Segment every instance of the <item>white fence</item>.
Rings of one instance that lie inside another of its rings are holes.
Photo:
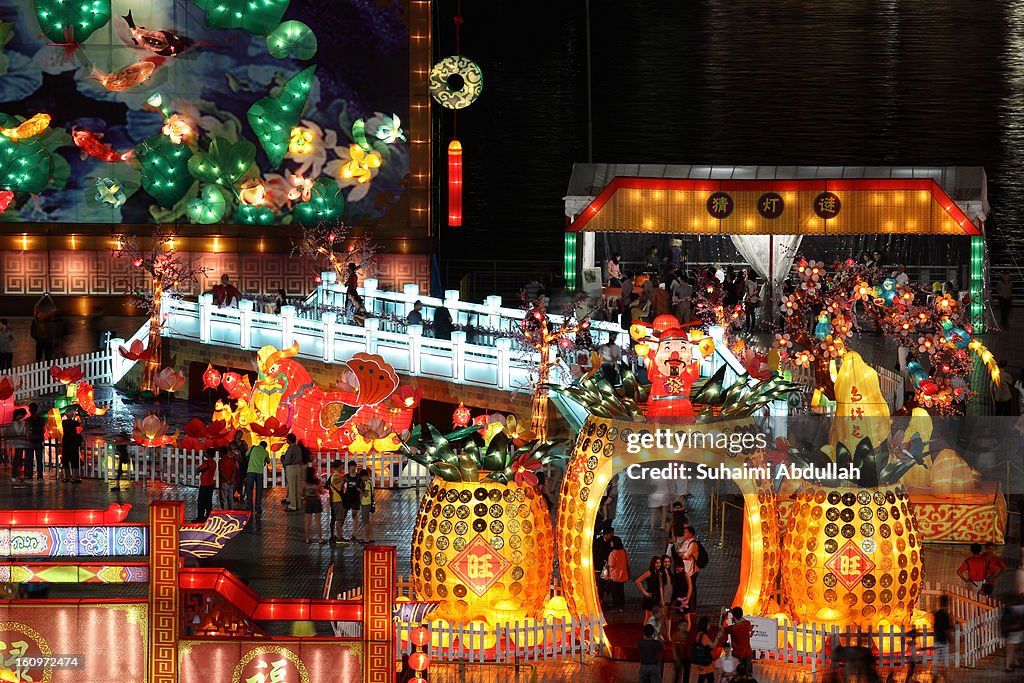
[[[525,663],[537,661],[579,658],[601,654],[604,646],[603,633],[603,620],[598,616],[591,615],[580,619],[571,620],[551,619],[525,623],[517,622],[499,623],[493,626],[482,624],[451,624],[438,628],[432,628],[430,654],[432,661],[480,663],[485,662],[510,663]],[[396,655],[398,659],[414,650],[410,638],[414,625],[398,622],[396,626]]]
[[[756,656],[785,662],[810,664],[812,672],[821,667],[831,667],[832,654],[838,647],[862,645],[877,650],[879,666],[888,667],[908,666],[912,663],[922,671],[931,670],[935,663],[934,632],[927,630],[914,630],[893,627],[859,630],[855,627],[842,628],[812,623],[799,624],[780,624],[778,628],[778,646],[774,649],[756,651]],[[949,647],[948,661],[938,663],[958,668],[975,666],[978,661],[1002,647],[1003,640],[1000,628],[1001,606],[997,601],[957,586],[947,587],[925,583],[916,608],[932,613],[938,608],[939,596],[946,595],[949,599],[947,610],[954,622],[954,635]]]
[[[39,362],[29,365],[20,366],[0,372],[0,378],[7,376],[16,387],[15,393],[17,397],[45,394],[61,391],[65,386],[50,375],[50,369],[55,365],[63,369],[78,366],[84,374],[83,381],[96,385],[109,383],[111,376],[111,352],[103,350],[87,354]]]
[[[104,438],[86,437],[80,450],[81,477],[107,480],[158,481],[168,484],[199,486],[198,468],[204,458],[203,453],[178,447],[146,447],[135,444],[129,444],[127,462],[121,463],[112,442]],[[313,452],[313,467],[320,476],[329,475],[332,461],[355,462],[360,469],[369,468],[376,488],[426,487],[433,477],[426,469],[397,453],[379,454],[353,454],[334,451]],[[279,453],[273,453],[270,467],[264,471],[264,488],[284,487],[284,469],[278,461]],[[44,465],[55,470],[60,466],[60,448],[57,442],[44,443]],[[220,484],[218,467],[216,484]]]
[[[898,373],[885,368],[873,367],[878,374],[880,390],[890,410],[893,414],[903,407],[904,380]],[[812,392],[817,386],[814,369],[798,366],[792,369],[793,381],[802,385]],[[830,408],[826,414],[831,415],[834,409]]]

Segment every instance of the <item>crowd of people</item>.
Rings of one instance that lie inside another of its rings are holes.
[[[290,433],[279,460],[284,471],[286,495],[281,504],[285,513],[303,512],[304,539],[307,544],[313,543],[339,545],[353,543],[369,544],[372,540],[373,514],[376,510],[373,474],[353,461],[333,460],[329,474],[321,475],[317,473],[310,449]],[[193,523],[204,523],[213,510],[213,497],[217,494],[220,509],[247,509],[257,522],[263,514],[263,484],[266,470],[274,465],[267,442],[262,440],[249,445],[245,440],[243,431],[237,430],[231,442],[219,449],[207,449],[197,470],[200,480],[197,515]],[[329,515],[329,526],[325,537],[322,520],[326,504]]]

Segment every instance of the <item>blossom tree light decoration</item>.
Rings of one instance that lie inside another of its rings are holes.
[[[295,250],[298,254],[310,258],[322,270],[330,270],[336,272],[339,282],[344,282],[348,275],[347,269],[348,263],[354,263],[361,281],[377,275],[379,246],[368,237],[361,235],[352,235],[348,227],[344,225],[321,222],[316,224],[303,227],[300,239],[296,245]]]
[[[113,253],[115,257],[127,259],[131,264],[130,273],[142,272],[146,276],[140,284],[131,283],[135,306],[145,311],[150,316],[150,327],[147,349],[149,356],[143,368],[141,387],[143,391],[155,392],[156,386],[154,380],[163,360],[161,332],[165,318],[160,310],[165,298],[180,299],[184,291],[198,286],[199,278],[209,270],[175,251],[174,232],[162,232],[158,230],[154,235],[149,249],[143,248],[135,237],[122,237]]]
[[[559,363],[558,353],[560,349],[568,352],[575,346],[585,346],[589,341],[589,320],[576,318],[576,307],[569,307],[563,313],[562,321],[556,324],[550,319],[544,302],[538,299],[525,301],[526,315],[516,330],[516,339],[525,346],[533,348],[539,355],[537,370],[537,383],[534,389],[531,410],[531,428],[538,440],[545,441],[547,437],[547,427],[549,410],[548,389],[552,371]],[[583,337],[574,341],[574,337]]]

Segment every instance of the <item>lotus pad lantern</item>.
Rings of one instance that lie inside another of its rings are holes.
[[[516,450],[504,433],[496,434],[484,448],[471,440],[460,450],[451,442],[467,437],[478,428],[472,427],[453,433],[450,441],[429,426],[430,436],[422,453],[409,455],[412,459],[428,467],[435,476],[421,502],[413,537],[412,558],[413,588],[420,599],[440,602],[432,617],[455,622],[482,621],[492,623],[539,617],[547,599],[553,566],[553,531],[548,507],[537,486],[536,469],[560,456],[553,454],[561,443],[533,441]]]
[[[783,593],[794,618],[799,622],[811,621],[828,625],[874,627],[911,625],[923,575],[920,535],[908,495],[899,479],[920,462],[925,445],[918,433],[896,439],[898,453],[890,454],[889,415],[879,388],[877,375],[851,351],[840,369],[836,380],[837,410],[829,445],[816,450],[808,444],[790,450],[789,457],[796,466],[823,468],[833,464],[838,467],[836,478],[806,481],[795,493],[782,548]]]

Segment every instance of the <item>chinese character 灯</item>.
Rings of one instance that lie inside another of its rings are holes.
[[[776,197],[768,197],[762,200],[762,210],[766,213],[776,213],[778,198]]]

